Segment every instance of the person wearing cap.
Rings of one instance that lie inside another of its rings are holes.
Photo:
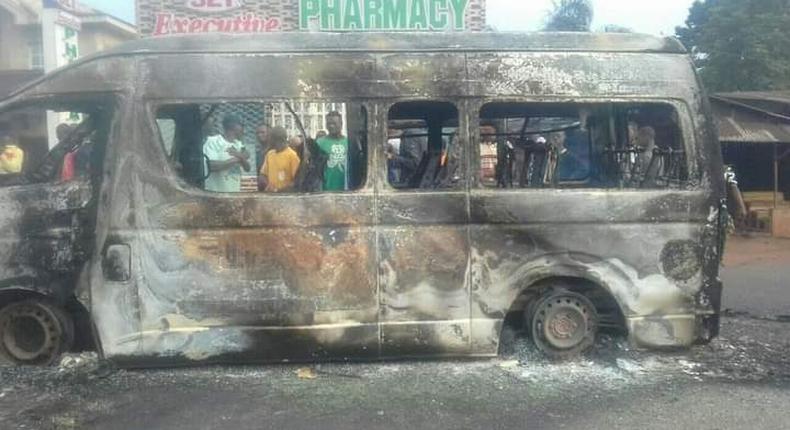
[[[241,141],[243,134],[243,125],[240,118],[229,113],[222,119],[223,133],[208,138],[204,144],[203,150],[207,160],[206,167],[209,174],[205,181],[204,190],[216,192],[241,192],[241,184],[242,168],[245,172],[250,170],[249,157]]]

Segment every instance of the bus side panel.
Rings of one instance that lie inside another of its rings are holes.
[[[104,355],[124,365],[183,364],[202,362],[265,361],[289,359],[302,360],[377,356],[379,339],[373,194],[371,189],[352,194],[317,194],[300,196],[251,194],[224,195],[204,193],[180,182],[163,155],[152,125],[142,122],[115,151],[112,185],[106,191],[114,197],[105,218],[109,223],[101,257],[104,267],[128,264],[128,279],[108,279],[107,272],[94,287],[94,307]],[[124,273],[111,270],[111,277]]]
[[[690,345],[695,339],[697,310],[696,297],[702,285],[703,263],[700,243],[703,227],[710,212],[703,192],[661,191],[562,191],[540,190],[498,192],[473,190],[471,205],[473,258],[472,319],[480,322],[473,327],[474,345],[484,351],[496,348],[498,336],[496,322],[503,318],[518,295],[540,280],[556,277],[572,277],[591,281],[605,288],[617,302],[626,320],[631,338],[637,345],[659,347]]]
[[[469,297],[468,284],[469,250],[466,203],[466,192],[428,193],[396,193],[382,193],[379,197],[380,222],[378,250],[379,254],[382,356],[463,354],[468,352],[470,339],[469,322]]]

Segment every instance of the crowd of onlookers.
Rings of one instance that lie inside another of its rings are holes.
[[[321,189],[327,191],[340,191],[349,189],[349,164],[348,159],[349,139],[342,134],[343,122],[341,114],[333,111],[326,115],[326,130],[317,133],[312,150],[320,153],[311,155],[303,136],[299,135],[289,137],[286,129],[280,126],[261,125],[256,130],[256,166],[249,164],[252,156],[246,149],[242,141],[244,126],[240,118],[231,114],[225,116],[222,121],[222,133],[207,137],[202,149],[206,159],[207,177],[204,184],[205,190],[217,192],[240,192],[243,172],[251,172],[254,167],[258,178],[258,190],[266,192],[286,192],[295,190],[300,169],[304,170],[308,163],[320,163]]]

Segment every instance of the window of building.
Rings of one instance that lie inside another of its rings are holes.
[[[478,150],[478,180],[483,187],[512,188],[593,187],[610,188],[652,188],[679,187],[688,179],[685,152],[677,114],[672,106],[660,104],[561,104],[539,103],[490,103],[482,107],[480,116]]]
[[[462,159],[463,147],[457,137],[459,111],[452,103],[432,101],[401,102],[392,106],[388,115],[388,135],[385,149],[388,181],[391,186],[398,189],[430,189],[463,187],[463,172]]]
[[[28,34],[28,51],[29,67],[32,69],[44,69],[44,63],[43,46],[40,32],[35,31]]]
[[[0,186],[17,185],[47,182],[63,182],[81,179],[87,179],[99,173],[96,164],[101,161],[98,148],[103,148],[109,133],[111,105],[107,100],[83,99],[64,101],[54,100],[44,103],[34,103],[0,113]]]
[[[166,153],[175,170],[185,182],[210,192],[234,193],[271,192],[340,192],[358,189],[363,187],[367,172],[367,112],[361,103],[332,103],[343,110],[323,111],[318,125],[318,118],[314,118],[314,130],[307,128],[305,111],[328,105],[323,101],[263,101],[261,102],[170,104],[158,107],[156,113],[156,125]]]

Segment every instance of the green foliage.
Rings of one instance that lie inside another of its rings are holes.
[[[686,26],[676,28],[676,35],[692,53],[706,87],[712,92],[785,89],[790,88],[790,0],[697,0],[690,8]]]
[[[589,32],[593,17],[593,8],[591,0],[553,0],[553,10],[549,13],[544,30],[549,31]]]

